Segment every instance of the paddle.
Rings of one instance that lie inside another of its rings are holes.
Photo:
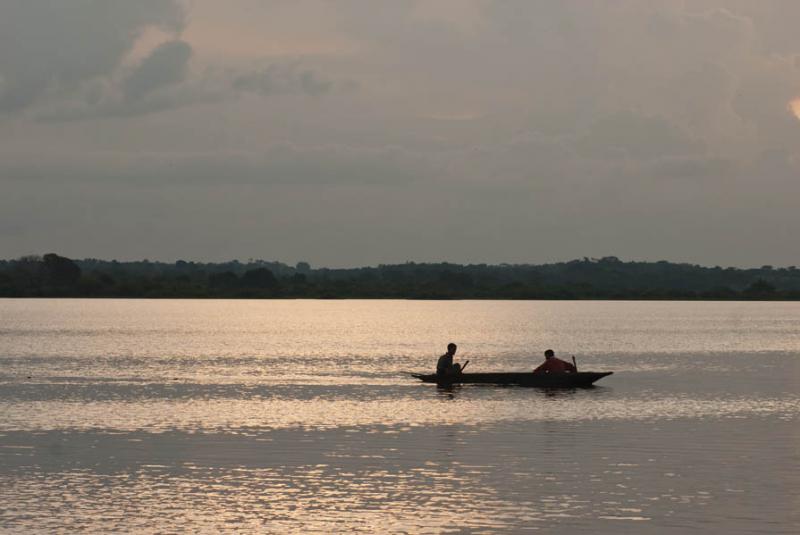
[[[460,371],[463,372],[463,371],[466,367],[470,361],[468,360],[466,360],[464,364],[461,367]]]
[[[578,369],[577,368],[575,356],[573,354],[572,358],[573,364],[575,368],[575,372],[577,373]]]

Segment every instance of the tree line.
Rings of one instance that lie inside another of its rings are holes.
[[[179,261],[172,263],[145,260],[120,262],[95,259],[71,259],[52,253],[41,256],[28,256],[12,260],[0,260],[0,297],[113,297],[136,298],[298,298],[495,299],[641,299],[664,300],[702,299],[715,300],[800,300],[800,270],[795,267],[776,268],[766,265],[759,268],[705,267],[691,264],[666,262],[626,262],[612,256],[538,265],[522,264],[499,264],[409,263],[345,269],[313,268],[305,261],[292,266],[279,262],[257,260],[210,263]]]

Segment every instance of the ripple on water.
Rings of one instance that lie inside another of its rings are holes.
[[[2,300],[0,306],[0,529],[12,532],[368,532],[519,532],[523,529],[573,533],[799,533],[800,303],[663,303],[282,301]],[[537,389],[467,387],[444,390],[412,381],[404,371],[429,369],[450,339],[460,343],[459,357],[476,370],[530,370],[546,346],[576,357],[581,368],[616,371],[592,390],[545,392]]]
[[[549,421],[478,426],[380,426],[364,428],[253,430],[248,433],[167,431],[154,435],[146,432],[54,431],[5,433],[3,441],[18,448],[15,452],[0,451],[4,467],[0,500],[11,505],[0,512],[0,522],[9,529],[105,531],[179,531],[189,523],[199,530],[261,530],[317,532],[362,531],[435,531],[455,527],[475,531],[516,531],[521,527],[593,532],[659,533],[666,527],[679,525],[687,529],[701,529],[710,522],[727,532],[749,531],[768,519],[783,518],[788,533],[792,501],[778,500],[763,472],[773,473],[795,453],[791,440],[795,426],[766,419],[763,424],[736,431],[723,421],[687,420],[657,422],[603,421],[577,422]],[[742,492],[748,496],[755,515],[749,520],[731,519],[741,507]],[[783,443],[764,460],[765,430]],[[782,467],[782,484],[799,480],[797,465]],[[728,458],[743,459],[735,469],[725,468]]]

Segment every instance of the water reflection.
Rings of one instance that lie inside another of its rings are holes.
[[[749,531],[768,519],[784,519],[785,532],[789,532],[792,501],[776,499],[762,473],[774,473],[793,453],[784,441],[793,437],[794,425],[769,421],[748,431],[768,432],[785,444],[760,462],[737,467],[736,471],[720,470],[719,458],[760,453],[765,442],[744,432],[734,433],[722,422],[675,421],[657,424],[593,422],[566,424],[554,420],[525,425],[342,428],[326,430],[293,429],[244,433],[108,433],[100,431],[4,434],[1,500],[10,506],[0,511],[0,523],[9,530],[174,531],[190,522],[198,530],[280,530],[316,532],[462,529],[517,532],[520,527],[556,528],[570,531],[656,533],[676,524],[686,529],[705,529],[710,521],[723,532]],[[746,519],[734,513],[740,506],[745,491],[760,515]],[[799,480],[797,465],[783,465],[781,477],[786,483]],[[55,454],[40,444],[60,444]]]
[[[769,416],[790,421],[800,419],[800,395],[796,392],[780,396],[722,396],[704,393],[671,395],[644,390],[643,395],[627,395],[614,389],[553,390],[459,386],[448,388],[422,385],[391,390],[380,388],[351,389],[347,386],[318,389],[310,385],[293,396],[286,390],[213,388],[179,389],[180,396],[171,397],[172,385],[144,385],[135,396],[127,397],[125,388],[116,393],[108,387],[73,389],[69,386],[38,385],[38,390],[7,385],[0,389],[6,399],[0,403],[0,431],[107,428],[127,431],[139,429],[160,430],[174,429],[195,430],[234,430],[240,428],[268,428],[360,426],[413,424],[418,425],[477,425],[511,421],[666,420],[685,418],[721,418],[736,419]],[[442,409],[440,401],[453,402],[452,408]]]
[[[532,530],[598,533],[749,532],[798,533],[800,393],[800,308],[799,304],[717,303],[528,303],[80,301],[5,301],[0,310],[0,530],[15,532],[173,532],[190,530],[204,532],[516,532]],[[578,353],[581,369],[609,369],[618,372],[593,389],[556,390],[466,385],[439,387],[411,380],[406,372],[433,368],[443,331],[469,349],[471,371],[530,370],[541,348],[558,344]]]
[[[456,384],[435,384],[436,392],[437,396],[441,399],[446,400],[455,400],[457,395],[462,389],[464,385]]]

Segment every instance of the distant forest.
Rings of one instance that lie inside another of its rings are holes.
[[[775,268],[767,265],[751,269],[711,267],[666,262],[625,262],[615,257],[591,258],[541,265],[414,263],[343,269],[313,268],[305,261],[292,266],[283,263],[259,260],[207,263],[180,261],[169,263],[144,260],[125,262],[91,259],[75,260],[52,254],[0,261],[0,297],[113,297],[136,298],[302,298],[485,299],[632,299],[655,300],[711,299],[738,300],[800,300],[800,270],[795,267]]]

